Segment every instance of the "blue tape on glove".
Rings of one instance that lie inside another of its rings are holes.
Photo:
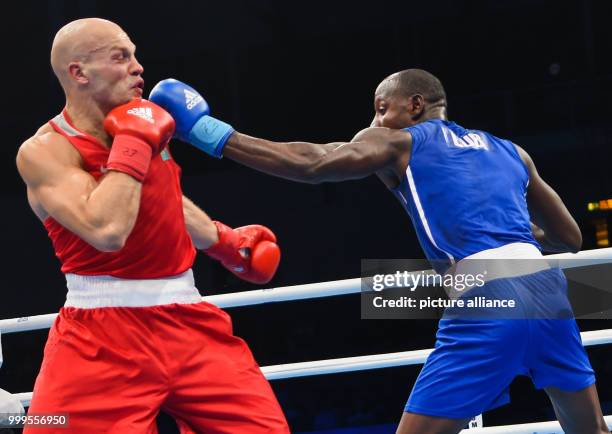
[[[190,143],[208,154],[217,158],[221,158],[224,146],[230,136],[234,131],[233,127],[222,121],[206,115],[198,120],[189,133],[189,143]]]

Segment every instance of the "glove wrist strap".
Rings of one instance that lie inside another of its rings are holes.
[[[213,222],[217,228],[219,240],[207,249],[202,251],[212,258],[220,261],[225,264],[236,266],[242,261],[239,251],[239,236],[237,232],[223,223],[214,220]]]
[[[188,142],[210,155],[217,158],[221,158],[225,144],[234,130],[230,125],[224,122],[207,115],[205,115],[198,120],[189,133]]]
[[[107,169],[123,172],[133,177],[140,182],[143,182],[149,168],[152,155],[152,150],[150,146],[146,141],[134,136],[123,134],[117,134],[114,138],[109,156],[107,162]]]

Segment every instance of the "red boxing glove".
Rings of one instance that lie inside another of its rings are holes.
[[[104,121],[104,128],[114,138],[107,164],[108,169],[127,173],[139,181],[143,181],[148,170],[151,158],[156,155],[163,149],[174,133],[175,123],[172,117],[164,110],[152,102],[142,99],[134,99],[128,103],[114,108],[106,117]]]
[[[259,225],[251,225],[233,229],[219,222],[214,221],[218,231],[219,241],[204,251],[209,256],[220,261],[225,268],[242,279],[257,284],[263,284],[269,282],[277,270],[280,260],[280,249],[276,242],[276,237],[270,229]]]

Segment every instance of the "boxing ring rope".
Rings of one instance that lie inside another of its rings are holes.
[[[361,278],[348,279],[257,290],[255,290],[202,297],[202,299],[221,308],[228,308],[270,303],[309,299],[351,294],[361,292]],[[543,256],[551,266],[565,269],[586,266],[603,264],[612,262],[612,248],[582,251],[575,254],[568,253]],[[58,313],[33,316],[0,320],[0,333],[4,334],[50,328]],[[413,274],[421,274],[423,271],[417,271]],[[433,270],[426,270],[427,273],[433,273]]]
[[[268,380],[276,380],[330,374],[413,365],[423,364],[433,349],[423,349],[410,351],[351,357],[292,363],[266,366],[261,368],[264,375]],[[612,329],[581,332],[581,338],[585,347],[612,343]],[[31,393],[22,393],[17,395],[29,404]]]
[[[275,365],[260,368],[268,380],[275,380],[300,377],[347,372],[423,364],[433,349],[425,349],[411,351],[381,354],[314,361]],[[592,346],[612,343],[612,329],[607,329],[580,333],[584,346]]]
[[[422,364],[433,349],[411,351],[352,357],[274,365],[260,368],[268,380],[276,380],[299,377]],[[223,308],[342,295],[361,292],[361,278],[258,290],[203,297],[203,300]],[[578,252],[577,254],[561,254],[544,256],[553,267],[570,268],[608,263],[612,261],[612,248]],[[535,423],[481,428],[466,430],[468,434],[513,434],[562,433],[558,422]],[[49,328],[58,314],[47,314],[37,316],[0,320],[0,333],[10,333]],[[612,343],[612,329],[580,333],[584,346],[602,345]],[[32,397],[32,392],[14,394],[26,408]],[[606,417],[607,426],[612,427],[612,415]]]

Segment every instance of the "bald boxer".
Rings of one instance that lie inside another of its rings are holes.
[[[156,433],[155,418],[161,408],[175,418],[182,433],[288,433],[287,423],[275,397],[245,342],[232,334],[231,320],[225,312],[200,300],[191,269],[198,248],[240,277],[259,284],[271,280],[281,258],[274,234],[263,226],[254,225],[236,229],[212,220],[180,191],[180,169],[166,146],[176,127],[173,118],[156,104],[143,99],[143,68],[135,56],[136,47],[120,26],[102,19],[82,19],[67,24],[56,34],[51,51],[51,65],[66,95],[66,107],[19,148],[17,167],[26,184],[29,203],[45,227],[67,278],[67,300],[49,334],[42,364],[35,385],[29,413],[69,413],[69,433]],[[55,428],[26,427],[25,432],[45,433],[56,432]]]
[[[530,156],[521,148],[511,142],[482,131],[467,129],[447,120],[447,97],[439,80],[427,71],[410,69],[393,74],[381,82],[374,95],[375,114],[371,127],[361,131],[350,141],[322,145],[302,142],[278,143],[238,133],[229,125],[210,116],[209,106],[196,91],[183,83],[170,79],[157,83],[149,98],[168,110],[177,122],[176,136],[215,157],[224,156],[262,172],[300,182],[317,183],[357,179],[376,174],[397,198],[410,216],[425,254],[442,273],[450,266],[461,266],[471,259],[541,258],[540,247],[553,251],[579,251],[582,238],[578,226],[557,194],[540,177]],[[595,379],[574,319],[532,318],[526,320],[478,319],[444,318],[440,321],[435,349],[426,362],[413,389],[398,428],[398,434],[458,433],[471,417],[509,401],[508,387],[516,375],[529,374],[537,388],[546,389],[566,433],[596,434],[609,432],[603,418],[595,385]],[[508,293],[554,294],[555,299],[567,303],[565,278],[560,270],[550,268],[490,281],[481,289]],[[532,232],[530,217],[536,225],[537,242]]]

